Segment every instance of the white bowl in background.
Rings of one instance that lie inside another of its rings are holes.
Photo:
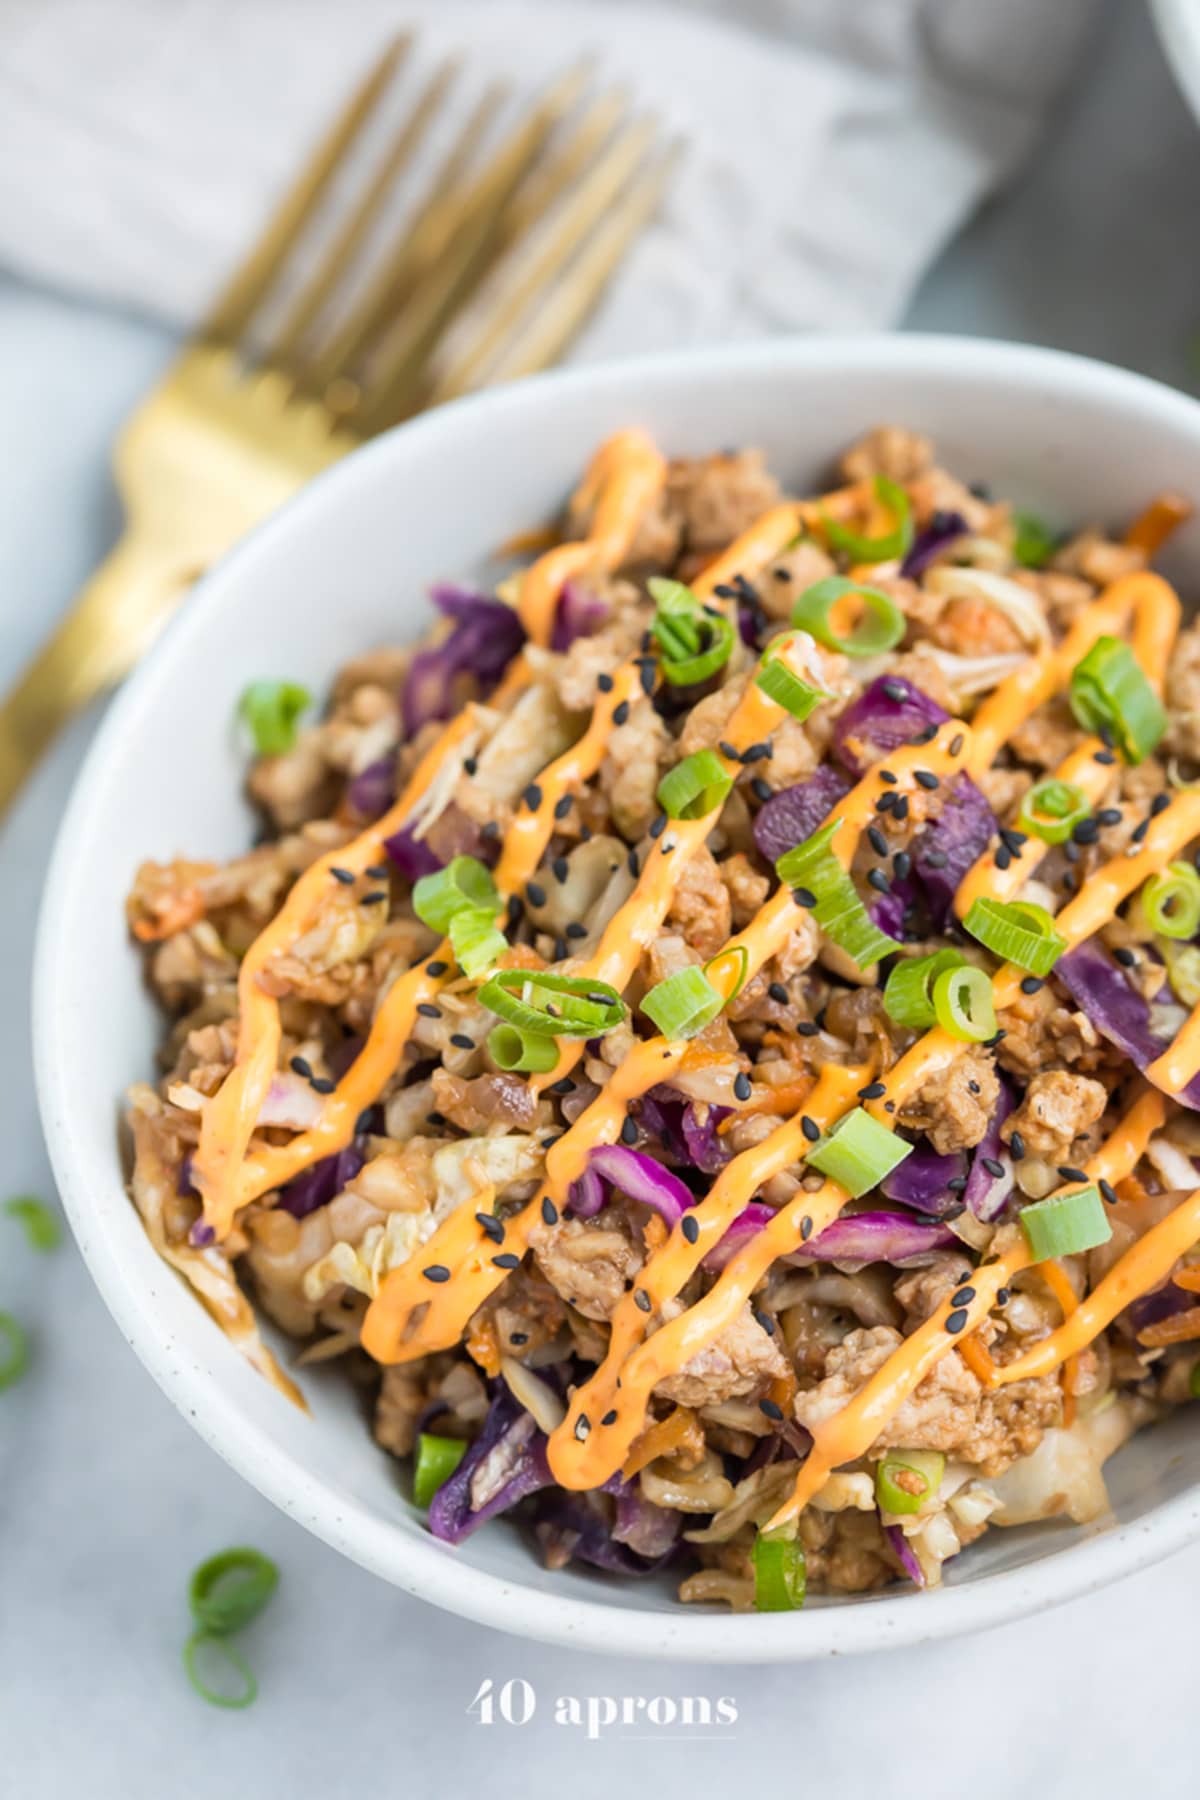
[[[1182,90],[1198,120],[1200,120],[1200,0],[1151,0],[1151,8],[1167,59]]]
[[[1086,1529],[1059,1524],[993,1533],[951,1565],[944,1589],[815,1602],[798,1614],[732,1617],[678,1605],[670,1582],[622,1584],[583,1570],[544,1571],[518,1530],[499,1520],[456,1550],[435,1541],[403,1496],[398,1465],[374,1445],[354,1395],[333,1371],[307,1373],[308,1418],[255,1375],[150,1246],[124,1190],[116,1127],[124,1088],[153,1074],[161,1025],[126,937],[122,901],[141,858],[230,856],[248,845],[254,823],[242,797],[243,761],[230,727],[237,698],[248,678],[286,675],[322,692],[341,663],[378,641],[415,638],[428,617],[425,588],[437,578],[468,575],[494,545],[557,509],[597,440],[622,425],[641,424],[672,454],[758,444],[795,492],[812,491],[839,449],[875,422],[900,422],[931,433],[947,466],[1061,522],[1128,519],[1157,488],[1200,494],[1200,404],[1141,378],[1064,354],[948,337],[811,338],[664,356],[556,374],[455,404],[385,436],[324,474],[213,571],[112,707],[86,762],[64,819],[46,889],[36,954],[34,1016],[38,1092],[54,1171],[81,1250],[117,1322],[156,1380],[203,1437],[264,1494],[326,1541],[404,1590],[488,1625],[553,1642],[615,1653],[725,1661],[786,1660],[907,1644],[1010,1619],[1111,1581],[1167,1554],[1200,1531],[1200,1433],[1186,1410],[1137,1438],[1110,1466],[1113,1519]],[[1200,587],[1200,522],[1173,543],[1167,570]]]

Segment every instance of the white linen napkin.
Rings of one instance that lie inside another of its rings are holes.
[[[194,318],[246,244],[333,106],[397,26],[420,26],[419,51],[403,76],[398,108],[441,54],[459,48],[467,57],[441,143],[490,79],[506,76],[520,99],[583,54],[595,57],[597,81],[618,81],[686,141],[686,155],[658,220],[644,235],[577,350],[580,357],[802,328],[872,328],[895,322],[926,265],[967,213],[1017,165],[1077,61],[1093,0],[685,0],[653,9],[625,0],[586,5],[515,0],[71,0],[7,0],[0,50],[0,260],[35,279],[184,322]]]

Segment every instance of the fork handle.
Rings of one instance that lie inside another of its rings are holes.
[[[73,605],[0,704],[0,819],[4,816],[24,782],[64,725],[77,713],[124,678],[158,634],[199,569],[187,566],[178,552],[134,530],[127,530],[79,593]]]

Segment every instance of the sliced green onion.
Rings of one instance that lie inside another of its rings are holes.
[[[509,1024],[502,1023],[494,1028],[487,1038],[487,1048],[497,1067],[505,1071],[526,1072],[545,1072],[555,1067],[559,1058],[559,1052],[555,1038],[530,1035]]]
[[[466,1440],[422,1433],[418,1437],[413,1483],[414,1504],[426,1509],[436,1493],[457,1469],[467,1449]]]
[[[470,979],[478,979],[492,969],[509,948],[507,940],[494,924],[495,912],[463,908],[450,921],[449,936],[455,959],[464,974]]]
[[[652,577],[647,584],[650,595],[656,602],[656,613],[649,629],[661,652],[660,660],[663,677],[670,685],[681,686],[699,684],[715,673],[730,659],[735,639],[733,623],[720,610],[706,608],[686,584],[663,577]]]
[[[808,1164],[844,1187],[852,1198],[858,1198],[876,1186],[911,1154],[913,1146],[898,1137],[861,1107],[856,1107],[839,1121],[806,1155]]]
[[[933,990],[933,1004],[937,1021],[948,1034],[960,1041],[982,1043],[994,1038],[997,1028],[992,979],[982,969],[965,964],[937,975]]]
[[[496,970],[479,990],[477,997],[484,1006],[528,1036],[587,1038],[604,1035],[622,1022],[627,1012],[620,995],[610,985],[592,978],[563,976],[521,969]]]
[[[714,987],[701,968],[692,966],[674,972],[648,991],[641,1001],[641,1010],[655,1025],[665,1038],[679,1040],[693,1037],[719,1014],[725,1003],[724,997]]]
[[[1112,1227],[1097,1188],[1091,1185],[1049,1197],[1021,1208],[1018,1217],[1034,1260],[1039,1261],[1080,1253],[1106,1243],[1112,1237]]]
[[[1071,676],[1069,698],[1074,717],[1088,731],[1110,730],[1128,762],[1139,763],[1154,750],[1167,728],[1168,716],[1128,644],[1110,636],[1101,636],[1075,667]]]
[[[257,1682],[247,1662],[227,1639],[199,1629],[188,1638],[183,1651],[183,1661],[189,1679],[196,1692],[209,1704],[227,1709],[240,1710],[252,1704],[257,1695]],[[239,1689],[213,1686],[200,1667],[201,1656],[211,1665],[223,1665],[234,1672],[242,1684]]]
[[[24,1329],[12,1315],[6,1312],[0,1312],[0,1391],[15,1383],[23,1374],[28,1364],[28,1340]]]
[[[945,1455],[937,1451],[900,1449],[889,1451],[876,1469],[876,1496],[880,1510],[899,1515],[916,1514],[925,1502],[936,1495],[944,1475]]]
[[[1147,880],[1141,891],[1141,902],[1144,915],[1152,931],[1170,939],[1184,940],[1193,938],[1200,927],[1200,875],[1190,863],[1175,861],[1168,864],[1165,870]]]
[[[1186,1006],[1193,1007],[1200,1005],[1200,948],[1193,944],[1181,944],[1161,936],[1156,943],[1166,964],[1170,984],[1179,1000]]]
[[[832,854],[831,845],[841,820],[823,827],[777,860],[776,868],[781,880],[794,889],[807,889],[813,896],[813,918],[826,934],[863,970],[900,947],[896,941],[875,926],[848,873]]]
[[[947,949],[925,957],[907,959],[897,962],[889,975],[884,991],[884,1009],[894,1022],[913,1029],[925,1030],[936,1022],[932,985],[943,972],[962,967],[965,960],[959,951]]]
[[[1077,824],[1090,815],[1092,807],[1083,789],[1074,784],[1051,778],[1036,784],[1029,790],[1022,801],[1017,822],[1019,829],[1049,844],[1058,844],[1067,840]]]
[[[1054,928],[1052,916],[1043,908],[1026,902],[1003,902],[990,898],[980,898],[973,902],[963,922],[965,930],[1001,959],[1011,962],[1037,976],[1046,976],[1066,947],[1066,941]]]
[[[880,562],[903,557],[911,546],[914,533],[909,496],[897,483],[880,474],[875,476],[873,485],[876,497],[891,513],[894,523],[890,532],[874,538],[857,533],[837,520],[822,514],[822,525],[827,541],[857,562]]]
[[[752,1552],[756,1610],[764,1612],[792,1611],[802,1607],[806,1596],[806,1562],[804,1550],[792,1527],[774,1531],[758,1531]]]
[[[22,1195],[7,1200],[4,1204],[4,1211],[22,1224],[31,1247],[42,1252],[54,1251],[61,1241],[61,1227],[57,1218],[47,1205],[36,1196]]]
[[[1057,545],[1057,536],[1040,518],[1028,512],[1017,510],[1013,515],[1014,532],[1013,551],[1014,558],[1022,567],[1041,568],[1048,562]]]
[[[824,699],[830,697],[828,691],[802,679],[789,668],[778,654],[766,656],[756,677],[756,685],[768,697],[784,708],[793,719],[803,722]]]
[[[712,749],[703,749],[688,756],[665,774],[657,789],[658,802],[669,818],[693,820],[700,818],[722,805],[732,788],[734,778],[726,769],[720,756]]]
[[[277,1566],[263,1554],[251,1548],[235,1547],[216,1554],[197,1567],[190,1579],[188,1592],[189,1606],[196,1625],[200,1631],[222,1636],[241,1629],[263,1609],[278,1585],[279,1573]]]
[[[749,952],[745,946],[737,945],[720,952],[702,967],[713,986],[723,995],[724,1004],[728,1004],[740,993],[749,975]]]
[[[795,602],[792,614],[792,624],[806,630],[819,642],[827,647],[852,657],[876,656],[895,648],[903,638],[906,627],[904,615],[892,599],[877,588],[839,576],[829,576],[810,586]],[[837,602],[847,595],[854,595],[862,601],[862,610],[848,636],[842,636],[833,627],[829,616]]]
[[[298,683],[259,681],[250,684],[242,693],[238,707],[239,715],[250,729],[257,753],[262,756],[277,756],[291,749],[296,741],[298,719],[312,702],[312,694]]]
[[[420,920],[438,933],[446,934],[455,916],[462,911],[489,912],[495,917],[501,909],[501,901],[490,871],[479,859],[468,855],[458,855],[443,869],[418,879],[412,891],[413,908]]]

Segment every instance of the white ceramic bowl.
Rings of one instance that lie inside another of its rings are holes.
[[[1167,58],[1178,82],[1193,111],[1200,121],[1200,0],[1151,0],[1151,8]]]
[[[664,357],[556,375],[455,405],[385,437],[324,475],[213,572],[110,712],[87,760],[62,827],[41,919],[35,982],[36,1063],[43,1119],[58,1182],[81,1249],[115,1318],[153,1376],[209,1443],[265,1494],[332,1545],[410,1593],[487,1624],[551,1641],[611,1652],[727,1661],[801,1658],[909,1643],[1023,1615],[1145,1565],[1195,1535],[1200,1518],[1200,1434],[1187,1411],[1137,1439],[1111,1467],[1112,1521],[1086,1530],[1060,1525],[995,1533],[952,1565],[945,1589],[813,1604],[801,1614],[733,1617],[678,1606],[669,1585],[618,1584],[585,1572],[546,1573],[517,1532],[501,1520],[455,1551],[433,1540],[402,1497],[396,1464],[374,1446],[354,1398],[331,1371],[305,1380],[313,1415],[304,1418],[251,1371],[149,1246],[123,1189],[116,1123],[124,1087],[151,1074],[160,1025],[125,937],[121,900],[141,857],[224,856],[246,847],[253,823],[240,795],[243,767],[229,724],[247,678],[286,674],[321,692],[344,659],[383,639],[415,636],[426,617],[425,588],[435,578],[467,574],[494,544],[554,512],[595,442],[618,426],[639,422],[673,453],[758,444],[797,491],[812,490],[837,450],[874,422],[899,421],[934,434],[947,465],[1059,520],[1126,520],[1154,490],[1169,486],[1200,495],[1200,404],[1123,372],[1059,354],[952,338],[811,339]],[[1200,581],[1200,524],[1173,546],[1175,572]]]

